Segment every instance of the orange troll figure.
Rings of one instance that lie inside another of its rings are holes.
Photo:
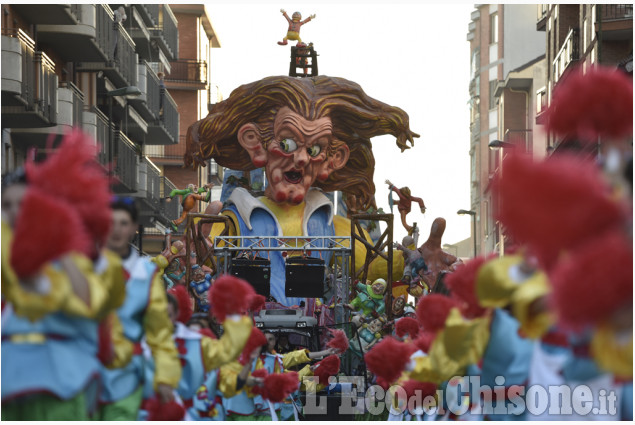
[[[411,211],[412,202],[417,202],[420,207],[421,213],[424,214],[426,210],[425,204],[421,198],[412,196],[410,189],[407,187],[398,188],[392,184],[388,179],[384,182],[389,185],[390,194],[393,190],[398,195],[399,199],[398,206],[398,210],[400,214],[402,224],[407,231],[408,235],[412,235],[414,228],[406,223],[406,215]],[[392,198],[390,195],[389,201],[391,209],[393,204]]]
[[[283,41],[277,43],[280,45],[287,45],[289,40],[298,41],[298,44],[303,42],[302,41],[299,34],[300,32],[301,26],[309,22],[316,17],[315,13],[303,21],[301,21],[302,17],[300,12],[294,12],[291,19],[289,17],[285,10],[281,9],[280,11],[285,17],[289,24],[287,35],[283,39]]]
[[[183,211],[180,217],[172,221],[173,228],[176,231],[178,227],[186,218],[188,213],[194,209],[197,201],[209,202],[211,198],[211,189],[213,184],[209,183],[199,189],[196,184],[189,184],[184,190],[173,189],[167,199],[171,199],[175,196],[180,195],[182,196],[182,202]]]
[[[333,205],[322,192],[340,190],[352,196],[346,198],[355,202],[348,210],[366,210],[371,203],[375,189],[373,181],[374,159],[370,138],[389,133],[396,137],[398,146],[403,152],[417,135],[410,130],[408,115],[402,110],[369,97],[357,84],[341,78],[322,76],[300,79],[280,76],[267,78],[236,88],[227,99],[214,105],[208,116],[189,127],[187,137],[187,149],[184,159],[186,166],[202,165],[211,157],[221,166],[242,171],[264,167],[268,185],[262,197],[256,198],[240,187],[234,190],[221,214],[231,217],[234,234],[245,236],[326,236],[350,234],[350,221],[334,214]],[[271,295],[285,305],[298,305],[301,299],[288,299],[284,293],[284,259],[271,253]],[[331,254],[322,257],[329,264]]]

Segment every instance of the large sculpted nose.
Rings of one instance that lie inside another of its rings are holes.
[[[309,156],[307,151],[303,148],[299,148],[294,154],[294,163],[298,168],[302,168],[306,166],[309,160]]]

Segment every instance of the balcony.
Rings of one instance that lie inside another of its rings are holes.
[[[545,123],[544,113],[548,106],[548,102],[547,91],[546,87],[543,87],[536,91],[535,105],[536,103],[536,124],[544,125]]]
[[[58,107],[57,118],[57,124],[55,127],[27,128],[16,128],[12,129],[12,137],[15,142],[21,143],[27,146],[35,146],[45,148],[49,137],[52,134],[61,136],[67,133],[73,128],[82,128],[84,124],[83,116],[84,108],[84,95],[76,86],[69,82],[62,82],[57,90]]]
[[[594,22],[596,33],[601,31],[602,40],[621,41],[630,40],[632,43],[633,35],[633,4],[599,4],[595,6],[598,10],[601,22]]]
[[[35,43],[26,33],[19,29],[14,31],[3,30],[2,43],[2,118],[9,128],[48,127],[55,125],[57,118],[57,96],[58,78],[55,72],[55,64],[45,53],[34,50]]]
[[[164,69],[170,70],[169,60],[157,41],[153,39],[152,33],[153,29],[157,27],[159,12],[159,5],[155,4],[149,5],[137,4],[130,7],[129,17],[130,23],[126,25],[129,30],[131,36],[136,45],[136,51],[140,59],[152,62],[159,62],[163,64]]]
[[[166,83],[171,87],[182,89],[201,90],[205,89],[208,81],[207,74],[207,63],[204,61],[189,59],[181,59],[183,60],[171,61],[171,71],[166,77]]]
[[[101,4],[95,6],[96,26],[96,37],[95,42],[101,52],[100,57],[81,58],[81,62],[77,62],[76,71],[102,71],[116,87],[134,86],[137,82],[137,55],[135,51],[135,43],[120,23],[114,23],[113,13],[109,6]]]
[[[114,178],[113,191],[117,193],[132,193],[137,191],[137,148],[122,131],[118,131],[114,133],[112,157],[113,172]]]
[[[140,161],[138,168],[137,181],[137,191],[134,196],[140,199],[139,205],[140,219],[140,224],[148,225],[152,225],[152,217],[156,217],[160,204],[160,189],[161,180],[160,169],[144,156]]]
[[[554,84],[558,82],[568,68],[579,60],[579,30],[576,28],[572,28],[567,35],[558,53],[555,57],[552,64],[553,68],[553,78]]]
[[[177,21],[169,6],[165,4],[158,4],[158,9],[158,20],[156,17],[157,25],[149,29],[151,40],[156,42],[161,50],[168,60],[173,60],[178,58],[178,30]]]
[[[72,12],[70,4],[47,4],[45,3],[39,4],[35,8],[33,4],[21,3],[15,3],[10,6],[30,23],[36,25],[71,25],[76,23],[75,18]]]
[[[73,4],[71,7],[71,13],[75,22],[68,23],[48,24],[38,25],[38,39],[40,43],[49,47],[62,57],[66,61],[73,62],[77,61],[98,62],[106,61],[107,55],[107,49],[103,48],[99,44],[97,37],[99,27],[106,24],[99,22],[97,18],[97,10],[102,8],[93,4]]]
[[[547,20],[549,12],[550,4],[537,4],[537,16],[536,31],[545,31],[547,26]]]
[[[129,100],[130,102],[145,120],[148,124],[148,133],[145,142],[148,145],[168,145],[177,143],[178,139],[179,123],[178,109],[174,101],[161,82],[159,78],[151,67],[144,60],[143,63],[138,65],[139,72],[138,77],[139,83],[139,87],[143,94],[138,98]]]

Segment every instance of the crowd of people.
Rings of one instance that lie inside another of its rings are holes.
[[[210,309],[200,308],[193,314],[192,298],[184,285],[174,285],[168,290],[162,271],[149,257],[141,255],[130,243],[138,228],[138,211],[133,198],[112,196],[107,178],[94,159],[94,145],[85,134],[76,131],[66,136],[57,150],[41,163],[27,162],[26,166],[2,177],[2,420],[152,420],[265,418],[293,416],[291,393],[298,390],[300,379],[297,373],[287,376],[287,390],[281,395],[268,389],[267,385],[290,369],[339,352],[333,348],[314,353],[304,349],[292,350],[282,338],[279,343],[285,354],[275,353],[276,338],[255,328],[252,314],[265,304],[246,282],[228,276],[218,279],[207,295],[211,302],[218,293],[233,299],[215,300]],[[215,323],[222,324],[222,335],[218,335]],[[309,368],[300,375],[313,374]],[[267,374],[254,372],[262,368]]]

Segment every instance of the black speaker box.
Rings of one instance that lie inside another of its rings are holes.
[[[286,260],[286,268],[285,275],[286,279],[285,286],[285,296],[290,297],[313,298],[322,298],[324,294],[325,266],[324,260],[317,258],[311,258],[291,257]]]
[[[243,258],[237,259],[233,259],[231,262],[230,274],[246,280],[254,289],[256,293],[268,297],[270,294],[270,280],[271,270],[270,261],[265,258],[257,257],[253,259],[247,259]]]

